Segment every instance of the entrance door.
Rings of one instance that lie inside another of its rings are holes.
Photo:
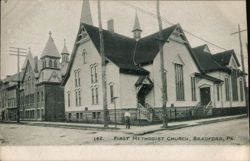
[[[210,91],[210,87],[204,87],[206,88],[201,88],[200,91],[201,101],[201,105],[207,105],[211,100]]]
[[[145,106],[145,98],[146,96],[145,91],[146,89],[144,85],[143,85],[137,95],[138,99],[138,103],[139,103],[144,106]]]
[[[138,101],[141,105],[145,106],[145,95],[143,94],[138,94]]]

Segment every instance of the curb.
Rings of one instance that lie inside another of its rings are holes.
[[[153,130],[143,131],[133,132],[125,131],[121,128],[109,127],[107,128],[95,126],[89,126],[73,125],[57,124],[53,124],[40,122],[36,123],[30,122],[20,122],[19,124],[23,125],[34,126],[48,127],[63,128],[71,129],[88,130],[107,131],[117,132],[117,131],[125,133],[125,134],[142,135],[148,134],[160,131],[169,130],[175,130],[184,128],[197,126],[202,125],[209,124],[226,121],[238,119],[243,118],[247,118],[247,115],[239,115],[241,116],[237,116],[225,118],[219,118],[212,120],[202,121],[198,121],[191,124],[186,124],[183,122],[185,124],[182,124],[170,126],[167,128],[160,128]],[[16,124],[16,122],[3,122],[1,123],[12,124]]]
[[[19,125],[22,125],[33,126],[50,127],[61,128],[74,129],[87,130],[91,130],[108,131],[115,131],[120,130],[120,128],[110,127],[107,128],[101,127],[88,126],[74,125],[53,124],[45,123],[40,123],[24,122],[20,122]],[[1,123],[10,124],[16,124],[18,125],[16,122],[3,122]]]
[[[110,127],[106,128],[102,127],[84,126],[72,125],[58,125],[54,124],[40,123],[24,123],[25,125],[36,126],[49,127],[62,128],[73,129],[88,130],[97,130],[102,131],[100,130],[104,131],[102,130],[109,131],[115,131],[120,130],[120,128]]]
[[[219,118],[215,120],[206,121],[202,121],[192,124],[183,124],[179,125],[171,126],[167,128],[162,128],[154,130],[145,131],[141,132],[126,132],[124,133],[138,135],[143,135],[152,133],[160,131],[169,130],[174,130],[190,127],[198,126],[202,125],[215,123],[220,122],[232,120],[244,118],[248,118],[247,117],[246,115],[241,115],[243,116],[239,116],[228,118]]]

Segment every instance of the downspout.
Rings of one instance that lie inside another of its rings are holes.
[[[230,107],[232,107],[232,88],[231,75],[229,77],[229,85],[230,99]]]
[[[223,97],[222,90],[223,92],[222,88],[223,84],[222,82],[220,85],[221,95],[220,93],[221,97],[220,95],[221,99],[221,103],[222,107],[224,107],[223,102]]]
[[[214,106],[215,108],[216,106],[215,100],[216,102],[215,95],[215,83],[213,83],[213,100],[214,104],[213,102]]]

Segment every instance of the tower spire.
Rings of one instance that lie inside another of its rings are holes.
[[[63,49],[61,53],[64,54],[68,54],[69,53],[66,46],[66,39],[64,39],[64,45]]]
[[[137,10],[136,9],[135,21],[134,22],[134,26],[132,31],[134,34],[134,39],[136,39],[138,41],[141,37],[141,33],[142,31],[140,26],[139,19],[137,14]]]
[[[64,66],[65,63],[68,63],[69,59],[69,54],[68,50],[66,46],[66,39],[64,39],[64,45],[63,49],[61,53],[62,57],[62,65]]]
[[[93,25],[91,12],[90,7],[89,0],[83,0],[82,7],[81,16],[80,23],[85,23],[91,25]]]

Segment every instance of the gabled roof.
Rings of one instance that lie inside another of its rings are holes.
[[[11,83],[12,85],[16,85],[18,80],[18,73],[15,74],[11,75],[10,75],[6,77],[6,78],[1,81],[4,83]],[[24,74],[24,72],[20,72],[20,82]]]
[[[28,53],[25,59],[24,63],[22,67],[23,71],[25,69],[28,62],[29,61],[33,69],[34,69],[35,64],[34,59],[32,55],[30,48],[28,52]]]
[[[213,56],[214,60],[215,60],[220,64],[224,66],[229,65],[229,63],[232,55],[236,61],[237,65],[240,66],[240,64],[234,51],[235,50],[228,50],[226,51],[214,54]]]
[[[120,68],[120,72],[125,73],[140,75],[146,75],[150,73],[141,67],[139,66],[148,63],[152,63],[154,59],[159,52],[159,32],[152,34],[137,41],[135,39],[131,38],[115,33],[105,30],[103,30],[104,47],[105,57],[114,63]],[[99,28],[83,23],[83,27],[88,34],[94,45],[100,54],[100,45],[99,32]],[[183,32],[179,24],[178,24],[162,30],[162,34],[164,42],[167,42],[172,33],[178,28]],[[70,61],[68,66],[66,75],[63,84],[67,81],[73,62],[75,58],[76,51],[78,47],[78,39],[77,37],[74,47]],[[190,52],[191,56],[196,64],[200,63],[194,57],[193,51],[188,43],[186,43],[187,47]],[[81,31],[82,27],[80,25],[78,35]],[[186,39],[185,35],[183,33],[183,38]],[[197,64],[197,66],[200,72],[201,70]]]
[[[195,76],[201,78],[212,81],[213,82],[218,84],[222,82],[223,82],[223,81],[217,78],[204,74],[199,73],[195,73]]]
[[[136,82],[135,85],[136,87],[142,85],[144,83],[144,79],[146,83],[147,81],[149,82],[146,84],[148,84],[152,85],[153,83],[151,79],[147,76],[140,76]]]
[[[24,72],[23,70],[23,74],[22,77],[20,77],[22,81],[24,81],[26,73],[27,73],[28,68],[29,64],[31,66],[31,70],[33,73],[35,78],[37,78],[39,73],[36,73],[34,69],[29,60],[28,59]]]
[[[193,48],[193,52],[195,57],[199,63],[201,70],[206,73],[208,72],[219,71],[230,72],[230,69],[226,67],[221,65],[213,59],[213,55],[210,53],[206,52],[206,50],[205,50],[207,46],[208,45],[203,45]]]
[[[51,35],[51,31],[50,34],[50,35],[48,40],[42,53],[41,58],[46,57],[46,56],[51,57],[60,58],[60,55],[57,48]]]
[[[148,74],[149,72],[142,68],[134,64],[133,57],[136,41],[136,40],[127,37],[122,35],[105,30],[103,30],[104,48],[105,56],[118,66],[121,70],[121,72],[126,72],[133,74]],[[99,29],[96,27],[85,24],[84,25],[84,26],[91,39],[99,53],[100,53],[100,48]]]
[[[153,61],[155,57],[159,52],[159,32],[157,32],[155,33],[150,35],[143,38],[138,41],[136,49],[135,60],[136,63],[139,64],[147,63]],[[172,26],[163,30],[162,31],[162,35],[164,40],[167,40],[173,32],[177,27],[179,25],[176,25]]]

